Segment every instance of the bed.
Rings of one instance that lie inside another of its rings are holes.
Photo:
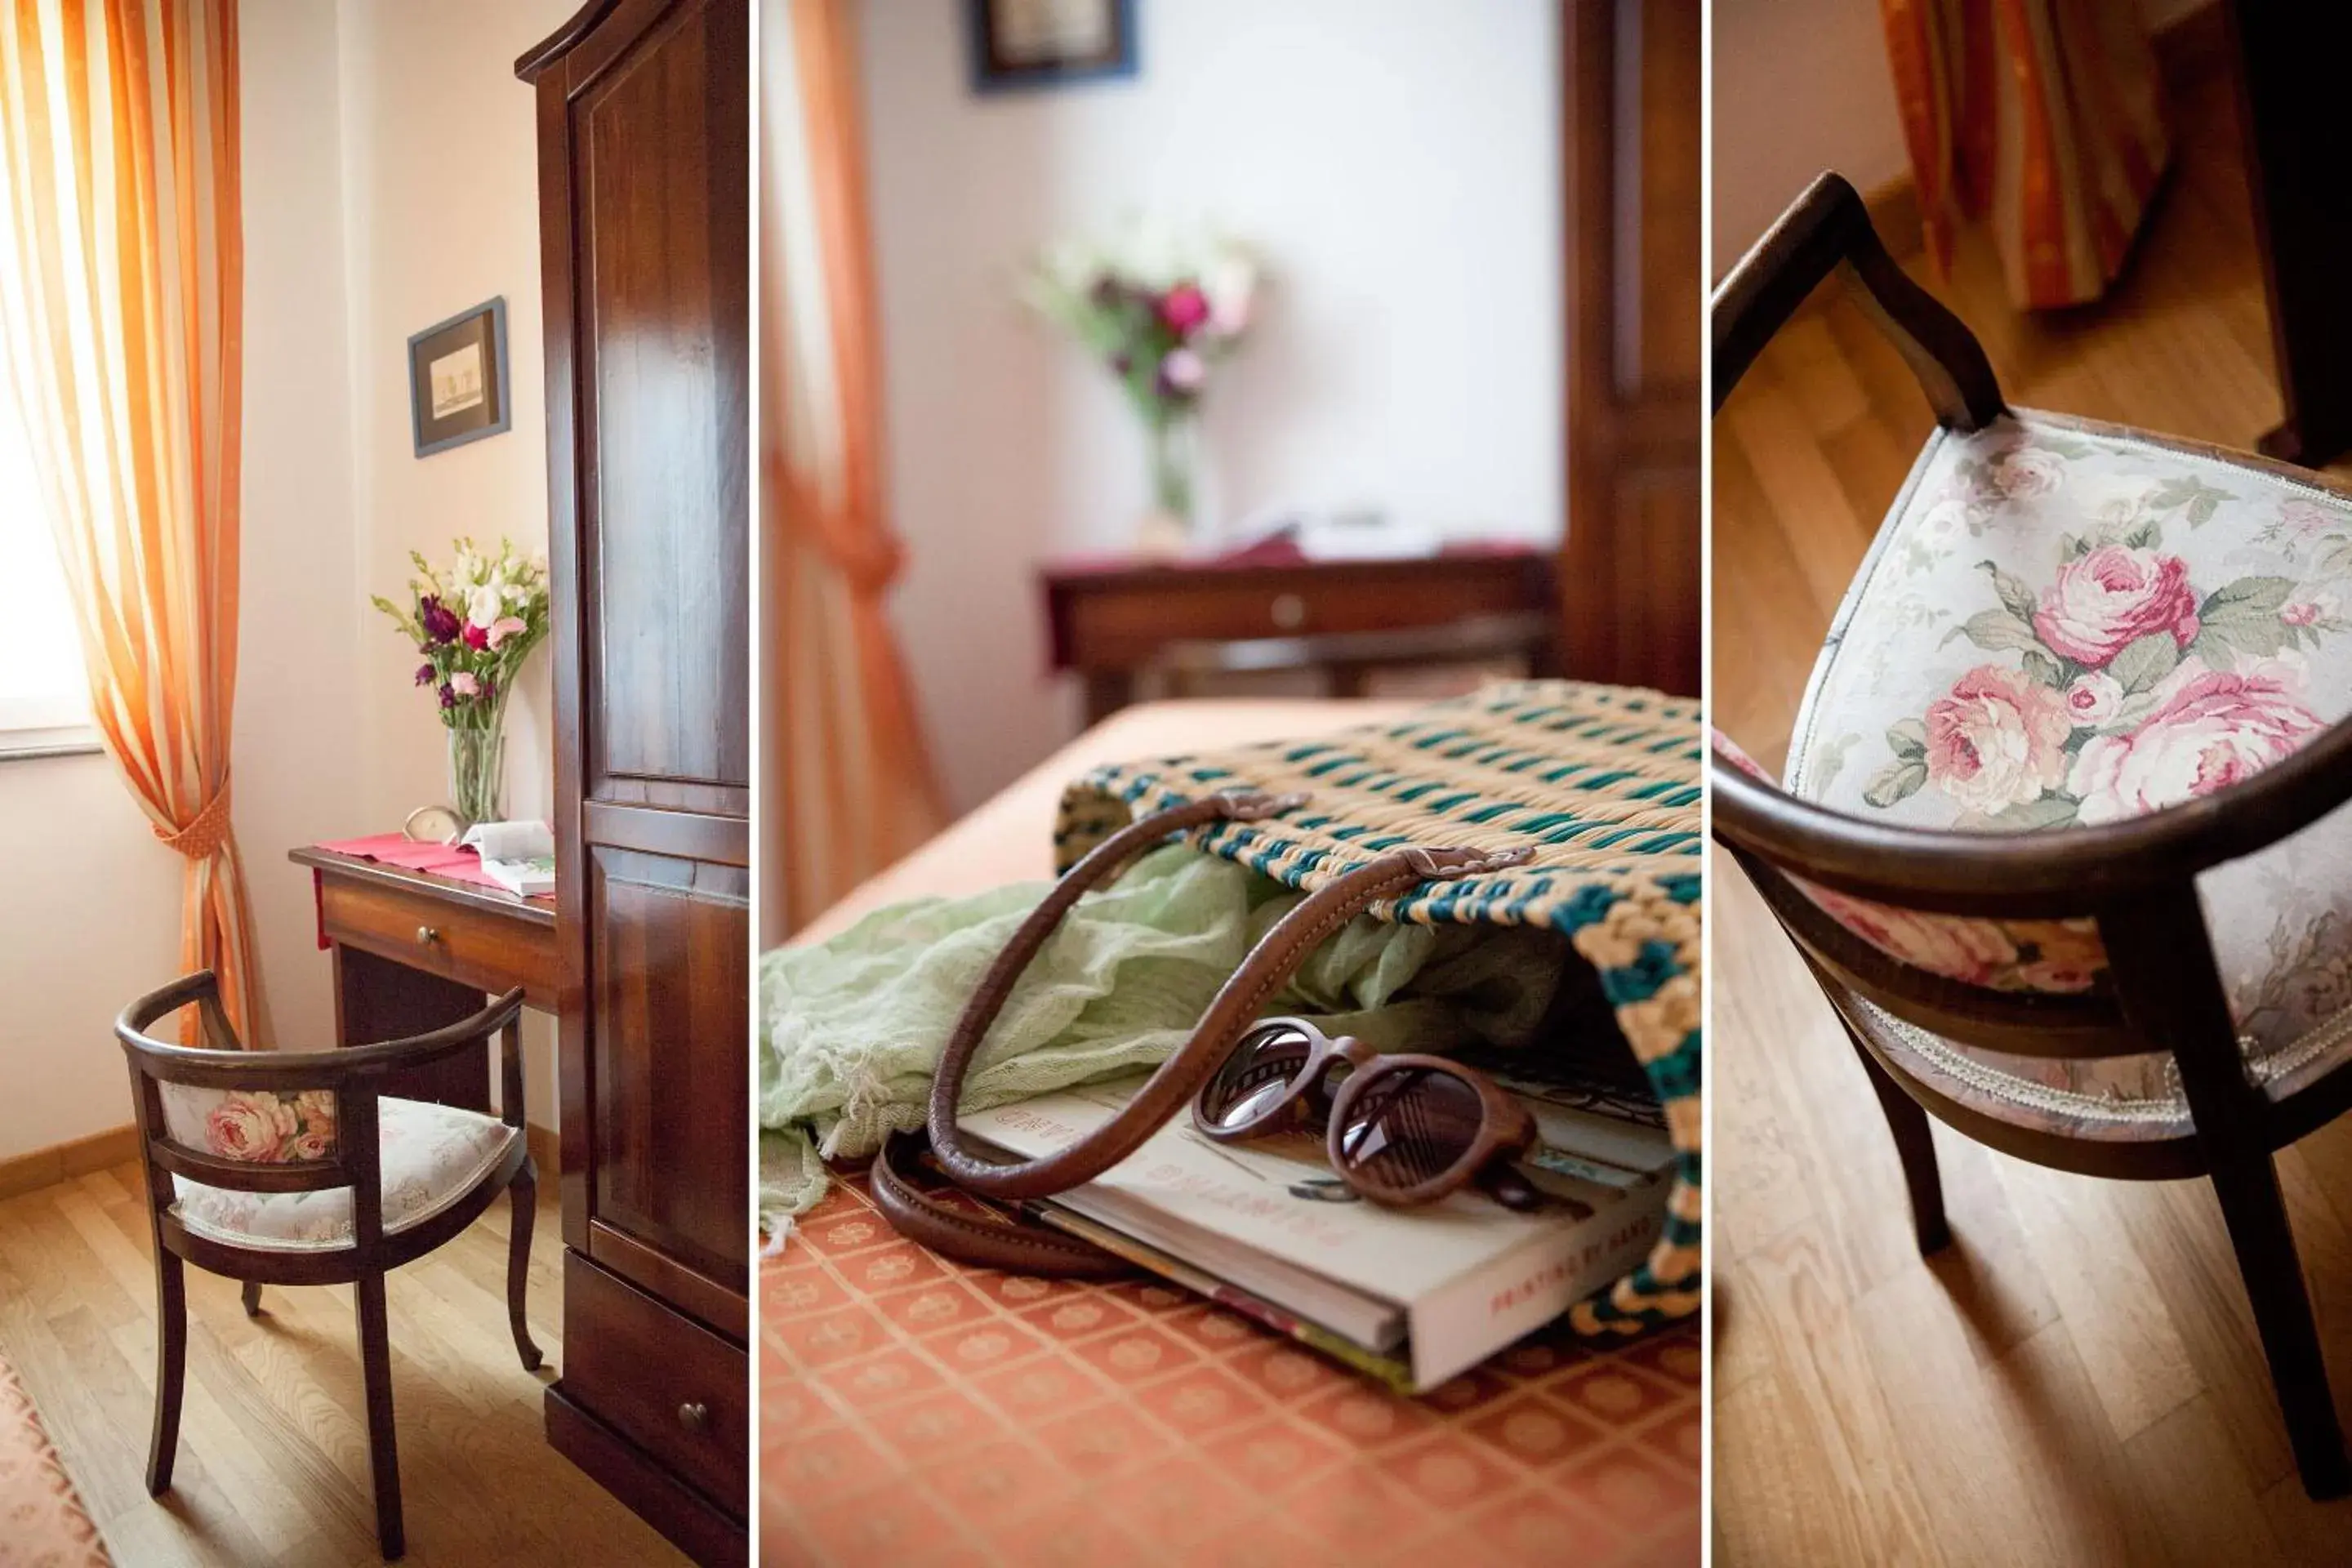
[[[1480,1563],[1695,1563],[1700,1538],[1701,1348],[1696,1321],[1612,1346],[1541,1334],[1422,1398],[1402,1398],[1243,1318],[1145,1276],[1104,1285],[1019,1278],[953,1265],[896,1236],[854,1175],[802,1221],[761,1272],[761,1510],[769,1560],[817,1564],[942,1563],[1424,1563],[1433,1548],[1475,1541]],[[795,940],[818,941],[886,903],[1050,876],[1055,809],[1064,783],[1100,763],[1306,734],[1394,717],[1409,704],[1280,700],[1160,703],[1118,712],[828,912]]]

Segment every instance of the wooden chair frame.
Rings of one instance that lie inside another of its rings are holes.
[[[520,1023],[524,993],[513,989],[469,1018],[422,1036],[352,1048],[308,1052],[247,1051],[226,1019],[214,973],[203,970],[142,996],[122,1012],[114,1029],[128,1057],[153,1243],[159,1311],[156,1404],[146,1482],[151,1496],[169,1488],[175,1457],[184,1379],[186,1325],[184,1263],[241,1281],[247,1315],[257,1315],[263,1284],[354,1286],[380,1548],[387,1561],[404,1552],[390,1371],[384,1274],[440,1247],[469,1226],[502,1191],[512,1198],[507,1303],[510,1328],[524,1369],[536,1371],[543,1357],[528,1332],[525,1306],[537,1174],[528,1149]],[[518,1133],[505,1157],[451,1205],[414,1226],[386,1235],[383,1224],[379,1102],[384,1076],[476,1047],[494,1033],[501,1038],[502,1121]],[[322,1090],[335,1095],[337,1135],[332,1155],[320,1160],[270,1163],[226,1159],[173,1140],[164,1113],[163,1085],[292,1093]],[[352,1188],[353,1237],[349,1247],[298,1251],[235,1246],[190,1232],[176,1213],[175,1175],[231,1191],[271,1194]],[[182,1047],[150,1037],[156,1021],[194,1006],[206,1047]]]
[[[1757,885],[1829,996],[1870,1079],[1902,1159],[1920,1248],[1930,1253],[1949,1241],[1927,1114],[2005,1153],[2054,1168],[2122,1179],[2210,1178],[2218,1196],[2305,1486],[2315,1500],[2352,1492],[2352,1473],[2272,1153],[2352,1106],[2352,1056],[2325,1058],[2263,1087],[2248,1072],[2196,890],[2197,873],[2283,840],[2352,799],[2352,720],[2250,780],[2212,795],[2124,822],[2011,835],[1934,831],[1863,820],[1812,805],[1727,765],[1712,769],[1713,830]],[[1714,407],[1815,287],[1839,272],[1913,369],[1946,429],[1980,430],[2005,409],[1988,361],[1968,328],[1897,268],[1877,239],[1861,198],[1843,178],[1824,174],[1739,264],[1714,296]],[[1897,961],[1844,930],[1792,883],[1791,878],[1910,910],[2010,919],[2093,918],[2108,955],[2111,984],[2080,995],[2003,994],[1947,979]],[[2177,1063],[2187,1116],[2119,1130],[2055,1115],[1996,1114],[1862,1003],[1955,1043],[2022,1056],[2082,1059],[2160,1052]],[[2291,476],[2352,499],[2352,487],[2264,459],[2168,438],[2174,449]]]

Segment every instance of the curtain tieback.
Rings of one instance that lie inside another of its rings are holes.
[[[229,789],[226,781],[192,821],[175,832],[167,832],[161,824],[152,826],[153,833],[162,843],[196,862],[208,859],[220,849],[230,830]]]

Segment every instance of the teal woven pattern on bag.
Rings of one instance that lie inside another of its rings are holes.
[[[1299,741],[1104,766],[1065,790],[1055,844],[1062,868],[1134,817],[1221,790],[1308,791],[1308,801],[1275,819],[1215,825],[1190,836],[1199,847],[1308,890],[1400,846],[1528,848],[1533,858],[1512,869],[1421,888],[1372,911],[1395,921],[1546,925],[1561,932],[1593,967],[1664,1108],[1678,1161],[1664,1233],[1643,1265],[1572,1310],[1570,1322],[1582,1334],[1628,1333],[1698,1310],[1704,1123],[1701,1110],[1702,731],[1698,704],[1646,690],[1569,682],[1515,682],[1418,710],[1403,721]]]

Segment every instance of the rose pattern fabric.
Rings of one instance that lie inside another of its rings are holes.
[[[502,1161],[520,1133],[494,1118],[455,1107],[385,1097],[378,1100],[383,1226],[387,1236],[412,1227],[443,1212],[466,1195]],[[349,1247],[353,1241],[352,1194],[349,1186],[276,1194],[234,1191],[175,1176],[176,1213],[189,1232],[225,1243],[279,1250],[318,1250]],[[300,1097],[268,1097],[282,1103],[267,1109],[267,1116],[296,1116]],[[288,1136],[289,1145],[314,1136],[332,1137],[331,1121],[325,1130],[309,1126]]]
[[[2021,412],[1970,436],[1939,431],[1930,441],[1839,614],[1816,669],[1791,746],[1791,793],[1858,816],[1945,829],[2023,831],[2119,821],[2231,787],[2290,754],[2352,710],[2352,502],[2317,487],[2143,439]],[[2241,1026],[2267,1052],[2352,1003],[2352,811],[2199,879],[2219,960]],[[1867,940],[1937,973],[2003,988],[2072,991],[2094,983],[2105,959],[2089,921],[1969,921],[1954,930],[1935,918],[1832,910]]]
[[[314,1089],[288,1094],[266,1089],[221,1090],[180,1084],[161,1085],[168,1133],[175,1142],[223,1158],[260,1163],[286,1163],[331,1159],[336,1152],[336,1098],[331,1090]]]
[[[2091,920],[2005,921],[1906,909],[1858,898],[1791,875],[1790,883],[1845,929],[1895,959],[1938,975],[1990,988],[2012,991],[2081,992],[2093,988],[2105,966],[2105,951]],[[1717,730],[1710,732],[1717,758],[1769,784],[1780,786],[1770,772]]]

